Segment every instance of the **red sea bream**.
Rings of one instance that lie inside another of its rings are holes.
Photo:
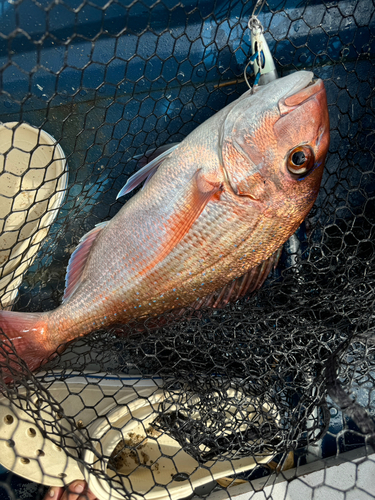
[[[152,176],[141,190],[128,201],[112,220],[100,224],[84,237],[70,260],[63,303],[56,310],[40,313],[0,312],[0,328],[12,339],[17,352],[30,369],[35,369],[63,343],[85,335],[96,329],[144,317],[155,316],[165,311],[182,308],[190,304],[218,306],[262,284],[277,256],[277,251],[302,222],[314,204],[319,188],[329,141],[329,121],[325,89],[321,79],[314,82],[312,73],[301,71],[276,80],[260,88],[254,93],[249,91],[199,126],[176,147],[172,148],[144,169]]]

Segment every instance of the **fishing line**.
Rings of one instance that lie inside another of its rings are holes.
[[[262,10],[266,2],[266,0],[257,0],[257,1],[254,7],[251,18],[258,16]],[[258,7],[258,12],[256,12],[256,11]]]

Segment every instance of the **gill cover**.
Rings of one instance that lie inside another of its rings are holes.
[[[273,148],[274,142],[273,125],[282,114],[279,108],[279,102],[285,103],[289,99],[293,102],[292,97],[307,87],[313,80],[313,72],[300,71],[271,82],[260,88],[253,95],[250,90],[242,96],[228,114],[221,128],[219,149],[222,156],[222,164],[226,173],[228,182],[235,193],[240,196],[246,196],[255,201],[263,202],[268,197],[269,191],[265,184],[267,177],[267,165],[273,164]]]

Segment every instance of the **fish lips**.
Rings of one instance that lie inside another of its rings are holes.
[[[312,149],[314,156],[314,165],[304,173],[299,175],[286,169],[286,162],[284,168],[292,180],[303,181],[308,178],[309,182],[305,181],[305,188],[317,194],[319,188],[323,172],[325,160],[328,151],[330,138],[330,126],[326,92],[324,84],[322,80],[318,79],[303,88],[279,101],[279,107],[280,117],[275,123],[273,128],[280,150],[284,147],[285,141],[298,145],[299,139],[303,137],[304,140],[299,143],[299,145],[307,145]],[[292,149],[286,152],[285,163],[292,150]]]
[[[314,150],[315,156],[320,158],[319,164],[323,164],[329,146],[330,132],[330,125],[326,92],[323,80],[319,79],[280,100],[278,104],[280,115],[279,119],[275,123],[273,128],[274,132],[280,143],[284,143],[285,137],[289,135],[289,140],[293,143],[293,135],[296,139],[298,135],[295,129],[294,124],[300,124],[302,130],[303,128],[304,116],[313,117],[311,124],[311,134],[305,127],[305,137],[310,136],[311,145]]]
[[[287,96],[280,100],[278,105],[281,117],[295,110],[299,106],[309,100],[318,97],[322,97],[318,94],[325,94],[325,89],[323,81],[319,79],[315,81],[312,81],[306,86]]]

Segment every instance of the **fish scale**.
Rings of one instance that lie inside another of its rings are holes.
[[[53,311],[35,314],[0,311],[0,326],[13,341],[17,351],[32,370],[37,367],[63,343],[84,335],[97,328],[158,315],[169,310],[181,310],[190,305],[197,308],[207,305],[221,306],[262,284],[280,254],[280,247],[298,227],[312,207],[318,192],[329,141],[329,124],[325,89],[320,80],[313,84],[312,73],[302,71],[269,83],[254,94],[248,92],[202,124],[177,146],[145,166],[147,174],[140,172],[136,179],[143,179],[149,175],[144,188],[131,198],[112,220],[101,224],[85,236],[73,254],[68,269],[66,291],[63,304]],[[299,166],[293,165],[292,174],[288,164],[293,161],[293,150],[298,147],[312,153],[314,161],[301,176],[295,174]],[[133,178],[130,183],[133,189],[139,182]]]

